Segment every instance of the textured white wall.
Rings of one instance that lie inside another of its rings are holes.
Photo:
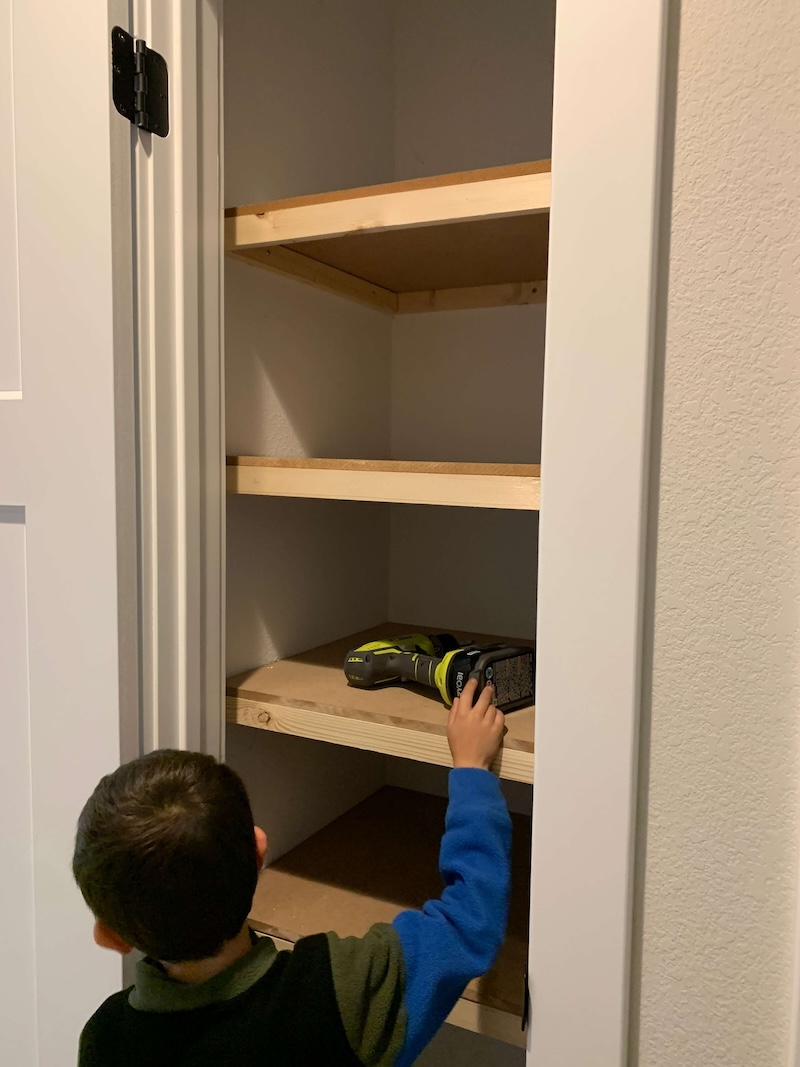
[[[391,51],[392,14],[386,4],[352,0],[332,5],[316,0],[287,4],[229,0],[225,3],[225,202],[240,203],[390,179],[393,162]],[[257,268],[228,261],[225,268],[226,443],[229,454],[385,458],[390,450],[391,319],[381,313]],[[327,502],[253,499],[229,499],[227,569],[227,670],[231,674],[383,621],[386,616],[389,523],[388,508]],[[368,544],[374,580],[353,584],[352,578]]]
[[[384,0],[294,0],[290,3],[267,0],[226,0],[224,13],[225,81],[225,182],[227,203],[243,204],[392,180],[393,164],[393,129],[389,117],[393,108],[392,59],[392,5]]]
[[[555,12],[555,0],[395,0],[395,170],[398,179],[526,161],[549,157],[551,134]]]
[[[798,352],[800,317],[800,211],[800,5],[794,0],[685,0],[682,6],[659,511],[653,690],[640,989],[633,991],[639,1018],[639,1067],[776,1067],[787,1063],[798,831],[798,689],[800,658],[800,359]]]
[[[235,204],[388,180],[393,166],[391,55],[391,10],[369,0],[297,0],[291,4],[256,0],[225,0],[225,182],[227,203]],[[226,448],[233,454],[385,457],[389,451],[391,319],[378,312],[247,265],[226,262]],[[388,506],[242,496],[228,500],[227,563],[227,669],[231,674],[373,625],[386,618],[389,523]],[[232,726],[227,731],[228,760],[245,777],[257,815],[270,835],[276,857],[376,789],[384,780],[384,758]],[[352,581],[366,555],[375,580]]]
[[[394,458],[497,462],[538,462],[540,457],[545,307],[537,306],[401,316],[394,322],[392,370],[392,454]],[[500,511],[398,506],[391,507],[391,537],[389,611],[392,619],[527,638],[535,635],[538,514]]]
[[[395,11],[395,176],[402,178],[544,158],[550,155],[555,4],[550,0],[533,4],[523,0],[447,0],[433,5],[424,0],[396,0]],[[545,306],[399,317],[394,323],[392,363],[392,454],[394,458],[538,463],[540,455]],[[392,507],[389,607],[391,618],[525,637],[535,635],[538,517],[512,513]]]

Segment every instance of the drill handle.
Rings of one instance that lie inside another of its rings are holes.
[[[436,670],[441,662],[440,658],[417,653],[406,655],[404,659],[402,673],[404,678],[436,689],[437,685],[435,677]]]

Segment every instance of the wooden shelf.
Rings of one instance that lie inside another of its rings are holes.
[[[442,892],[437,861],[446,807],[445,799],[386,786],[271,865],[261,874],[249,922],[254,929],[289,942],[313,933],[333,930],[341,936],[361,936],[376,922],[391,922],[401,910],[419,907]],[[527,959],[531,820],[514,815],[511,910],[506,941],[492,970],[483,978],[470,984],[449,1021],[524,1046],[521,1024],[524,976]]]
[[[531,464],[514,464],[314,459],[291,459],[240,456],[227,458],[227,489],[231,493],[364,501],[374,501],[519,510],[538,510],[540,495],[540,466]]]
[[[226,210],[226,249],[247,261],[393,313],[403,313],[536,303],[545,301],[550,197],[550,161],[541,161],[236,207]]]
[[[346,652],[369,640],[414,632],[437,632],[437,629],[389,623],[228,679],[226,708],[228,721],[248,726],[445,766],[452,764],[446,737],[447,710],[435,690],[416,685],[390,686],[368,691],[348,686],[342,669]],[[535,710],[532,706],[509,713],[506,719],[508,731],[494,769],[502,778],[529,783],[533,781]],[[487,643],[502,639],[480,634],[455,635]]]

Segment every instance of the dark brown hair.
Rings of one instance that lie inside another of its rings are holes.
[[[211,957],[240,930],[249,912],[258,876],[258,861],[251,808],[243,782],[232,769],[203,754],[163,749],[129,763],[102,779],[86,804],[79,818],[73,862],[73,874],[91,911],[125,941],[155,959],[174,963]]]

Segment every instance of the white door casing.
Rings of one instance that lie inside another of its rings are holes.
[[[539,550],[536,774],[531,919],[529,1063],[532,1067],[623,1067],[627,1057],[637,740],[641,677],[643,576],[652,356],[657,289],[656,264],[661,166],[667,0],[558,0],[553,145],[553,198],[542,460],[543,484]],[[219,68],[212,62],[197,67],[197,84],[205,113],[204,138],[214,134],[207,117],[219,108]],[[207,142],[196,155],[204,182],[218,174],[218,159]],[[219,326],[212,306],[220,290],[204,288],[206,315]],[[204,226],[209,233],[218,222],[208,198]],[[210,242],[203,249],[207,263],[213,259]]]
[[[79,1028],[102,998],[120,986],[120,961],[92,944],[91,918],[71,878],[70,864],[76,816],[98,779],[119,762],[121,705],[136,708],[135,528],[131,533],[133,464],[130,373],[130,247],[129,132],[114,143],[110,103],[107,9],[87,0],[74,0],[66,10],[54,0],[0,0],[0,729],[3,877],[0,892],[4,922],[0,1015],[4,1061],[19,1067],[74,1065]],[[67,72],[80,71],[80,103],[68,88]]]
[[[622,1067],[627,1062],[634,833],[643,625],[644,557],[652,358],[658,285],[657,257],[668,0],[559,0],[557,11],[553,140],[553,178],[544,396],[538,602],[537,706],[530,960],[531,1017],[528,1062],[533,1067]]]
[[[134,136],[135,302],[139,404],[141,501],[142,699],[141,751],[176,746],[222,755],[224,737],[224,477],[221,266],[222,202],[220,159],[220,20],[218,0],[191,5],[176,0],[133,0],[133,33],[166,58],[169,70],[170,134],[164,139],[137,131]]]

